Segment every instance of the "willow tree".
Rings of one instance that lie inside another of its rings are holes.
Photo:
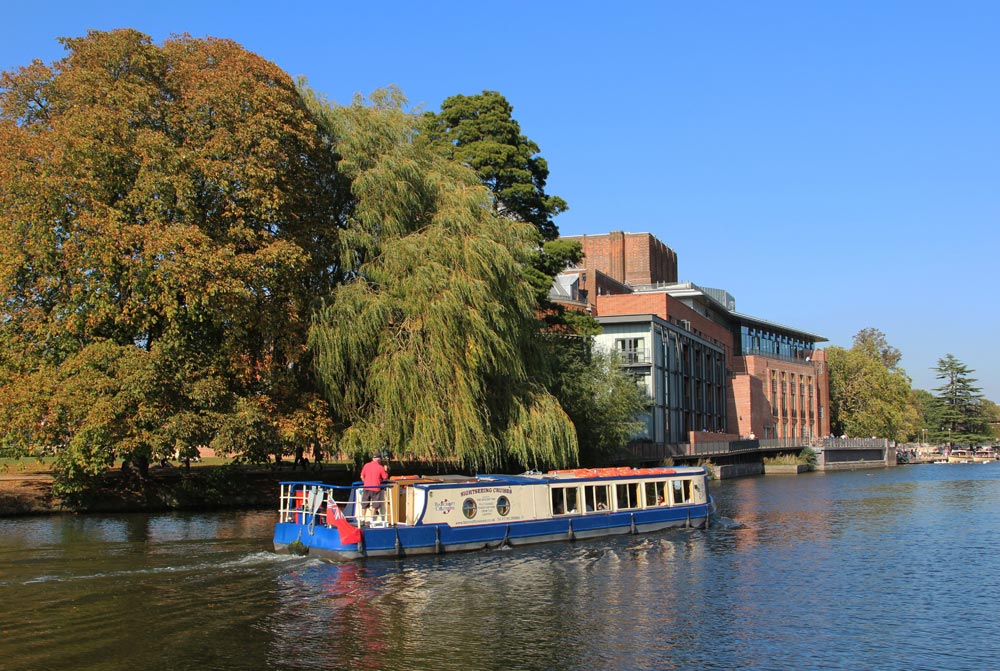
[[[335,253],[340,191],[328,143],[311,118],[291,79],[274,65],[227,40],[178,38],[158,46],[136,31],[122,30],[61,40],[69,53],[55,64],[35,63],[4,75],[0,84],[0,362],[0,434],[6,444],[22,450],[41,445],[60,446],[59,471],[63,483],[80,482],[122,457],[140,463],[200,444],[260,458],[322,410],[308,384],[309,367],[302,363],[310,303],[337,281]]]
[[[419,119],[403,110],[405,100],[392,89],[339,108],[314,99],[315,108],[335,142],[341,173],[351,181],[354,204],[342,236],[342,255],[349,280],[336,288],[314,321],[309,338],[317,372],[333,408],[346,423],[341,446],[358,455],[387,448],[401,458],[455,460],[470,468],[560,466],[576,462],[578,448],[572,424],[556,400],[530,372],[536,368],[530,359],[537,354],[534,291],[522,272],[536,241],[534,227],[499,216],[488,193],[472,171],[415,138]]]
[[[490,190],[494,210],[507,220],[531,223],[538,232],[533,251],[522,271],[535,290],[544,349],[543,366],[532,371],[554,393],[575,424],[583,463],[603,465],[627,443],[645,402],[635,386],[593,349],[591,337],[601,329],[592,316],[565,307],[548,299],[555,277],[568,267],[579,264],[584,257],[579,241],[560,239],[554,218],[569,208],[562,198],[545,192],[549,171],[546,159],[541,156],[538,144],[522,133],[521,125],[513,116],[514,107],[497,91],[485,91],[476,95],[454,95],[443,101],[440,112],[423,115],[419,140],[433,144],[439,151],[474,170],[481,183]]]

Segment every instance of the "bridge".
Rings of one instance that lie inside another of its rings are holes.
[[[891,467],[896,465],[896,447],[893,441],[878,438],[756,439],[711,440],[715,434],[692,434],[693,442],[672,444],[634,443],[629,445],[626,460],[646,465],[659,464],[669,459],[678,464],[709,462],[718,469],[717,477],[723,478],[764,473],[764,459],[782,455],[796,455],[806,448],[811,448],[817,455],[816,471],[849,470],[864,468]]]

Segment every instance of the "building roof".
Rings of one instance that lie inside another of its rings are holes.
[[[735,298],[725,290],[719,289],[704,288],[692,282],[678,282],[676,283],[661,283],[654,285],[644,285],[633,287],[633,292],[664,292],[675,298],[703,299],[719,311],[725,313],[732,319],[742,324],[753,326],[793,336],[800,339],[815,342],[828,342],[826,337],[796,328],[741,313],[735,310]]]
[[[579,294],[578,290],[579,280],[579,273],[570,274],[565,272],[556,276],[555,280],[549,292],[549,298],[553,300],[579,300]]]

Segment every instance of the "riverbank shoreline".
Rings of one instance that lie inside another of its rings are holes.
[[[302,470],[292,470],[289,466],[277,468],[226,464],[195,467],[189,470],[173,466],[151,468],[147,478],[114,470],[103,475],[99,486],[82,505],[69,506],[53,493],[54,477],[44,466],[24,466],[23,470],[0,472],[0,517],[85,513],[166,512],[176,510],[218,510],[230,508],[257,509],[273,507],[278,496],[280,482],[292,479],[318,480],[332,484],[349,484],[357,479],[354,464],[334,464]]]
[[[52,493],[53,478],[50,474],[36,473],[15,474],[4,473],[0,475],[0,517],[20,515],[45,514],[61,512],[61,502],[56,501]]]

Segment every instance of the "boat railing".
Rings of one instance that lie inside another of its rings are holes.
[[[372,503],[381,503],[381,514],[365,517],[360,502],[362,487],[357,486],[332,485],[316,482],[299,482],[282,482],[279,509],[279,521],[305,525],[312,527],[316,525],[330,527],[335,526],[336,520],[343,519],[353,526],[362,527],[365,523],[374,526],[385,526],[389,520],[394,519],[392,509],[393,503],[387,484],[381,487],[378,496],[372,499]]]

